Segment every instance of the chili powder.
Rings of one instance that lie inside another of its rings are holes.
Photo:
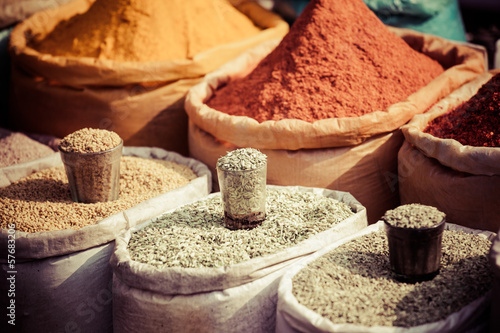
[[[453,139],[464,145],[490,147],[500,147],[500,73],[495,75],[478,90],[476,94],[456,108],[443,115],[433,119],[423,131],[441,139]]]
[[[246,116],[253,118],[260,122],[268,120],[299,119],[311,122],[321,119],[339,117],[356,117],[379,110],[385,110],[388,106],[401,101],[428,83],[445,70],[439,63],[425,55],[414,50],[401,38],[392,33],[361,0],[338,1],[330,0],[312,0],[292,26],[289,32],[275,49],[262,60],[252,72],[245,77],[230,82],[221,88],[206,102],[208,106],[231,115]]]

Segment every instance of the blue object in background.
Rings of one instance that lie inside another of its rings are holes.
[[[458,0],[363,0],[365,3],[386,25],[403,28],[408,28],[417,31],[431,34],[453,40],[464,42],[466,41],[465,27],[462,18]],[[279,0],[287,3],[296,13],[298,17],[310,0]],[[331,0],[334,1],[345,1],[343,0]]]

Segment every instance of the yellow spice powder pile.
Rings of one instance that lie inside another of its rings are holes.
[[[187,166],[168,161],[127,156],[122,156],[120,168],[120,196],[118,200],[108,202],[90,203],[77,203],[72,201],[68,182],[63,165],[37,172],[10,185],[0,189],[0,228],[8,229],[8,224],[16,223],[16,230],[27,232],[36,232],[69,229],[79,229],[85,226],[93,224],[107,217],[136,205],[141,202],[163,193],[185,185],[198,176]]]
[[[142,62],[180,59],[190,59],[196,54],[219,45],[241,40],[257,34],[260,30],[247,16],[240,12],[227,0],[96,0],[87,11],[62,21],[46,36],[41,40],[32,42],[30,46],[40,52],[60,56],[90,57],[109,60]]]

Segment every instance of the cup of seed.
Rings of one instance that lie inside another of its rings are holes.
[[[76,202],[85,203],[91,203],[112,201],[119,199],[119,192],[120,162],[122,154],[123,142],[118,134],[107,130],[87,128],[83,128],[68,135],[61,140],[59,144],[59,149],[69,183],[72,200]]]
[[[229,152],[223,157],[219,158],[216,166],[223,208],[225,225],[228,228],[233,230],[244,229],[251,229],[261,224],[266,219],[266,190],[267,168],[267,156],[256,149],[250,148],[243,148]]]
[[[442,236],[445,225],[445,214],[434,207],[420,204],[409,204],[400,206],[395,209],[387,211],[382,218],[385,223],[385,228],[388,240],[390,268],[393,274],[396,279],[403,282],[414,283],[433,279],[439,272],[441,258]]]

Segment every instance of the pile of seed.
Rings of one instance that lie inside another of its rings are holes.
[[[230,152],[223,156],[219,158],[217,163],[217,167],[223,170],[231,171],[235,171],[254,170],[263,166],[267,164],[267,156],[256,149],[252,148],[242,148]]]
[[[50,147],[30,138],[29,136],[19,132],[13,132],[9,130],[0,128],[0,167],[4,167],[26,162],[34,160],[55,153]]]
[[[399,206],[395,209],[387,211],[381,219],[385,221],[389,224],[396,227],[415,229],[432,227],[442,222],[445,217],[445,214],[434,207],[420,204],[408,204]]]
[[[200,267],[221,267],[246,261],[250,259],[274,253],[293,246],[317,233],[327,230],[354,214],[348,205],[337,200],[309,192],[268,189],[267,204],[267,218],[261,225],[252,229],[230,230],[224,227],[224,218],[220,195],[216,194],[209,197],[181,207],[160,217],[144,228],[132,234],[128,247],[132,259],[139,262],[152,265],[159,268],[170,267],[195,268]]]
[[[120,194],[118,200],[108,202],[90,203],[77,203],[72,201],[67,177],[63,165],[37,172],[6,187],[0,188],[0,227],[6,229],[8,224],[15,223],[17,230],[27,232],[36,232],[67,229],[79,229],[85,226],[93,224],[109,216],[134,206],[143,201],[187,184],[197,176],[189,167],[168,161],[127,156],[122,156],[120,170]]]
[[[432,280],[414,284],[408,284],[394,280],[391,274],[388,253],[387,239],[384,232],[375,232],[346,243],[311,263],[294,276],[292,293],[300,303],[336,324],[351,324],[367,326],[388,326],[411,327],[440,320],[459,310],[491,289],[492,275],[490,271],[487,256],[492,243],[481,237],[463,232],[445,230],[443,236],[441,266],[440,273]]]
[[[121,140],[120,136],[116,133],[108,130],[88,128],[83,128],[68,135],[61,140],[59,146],[62,151],[76,153],[93,153],[105,151],[114,148],[120,144]]]

